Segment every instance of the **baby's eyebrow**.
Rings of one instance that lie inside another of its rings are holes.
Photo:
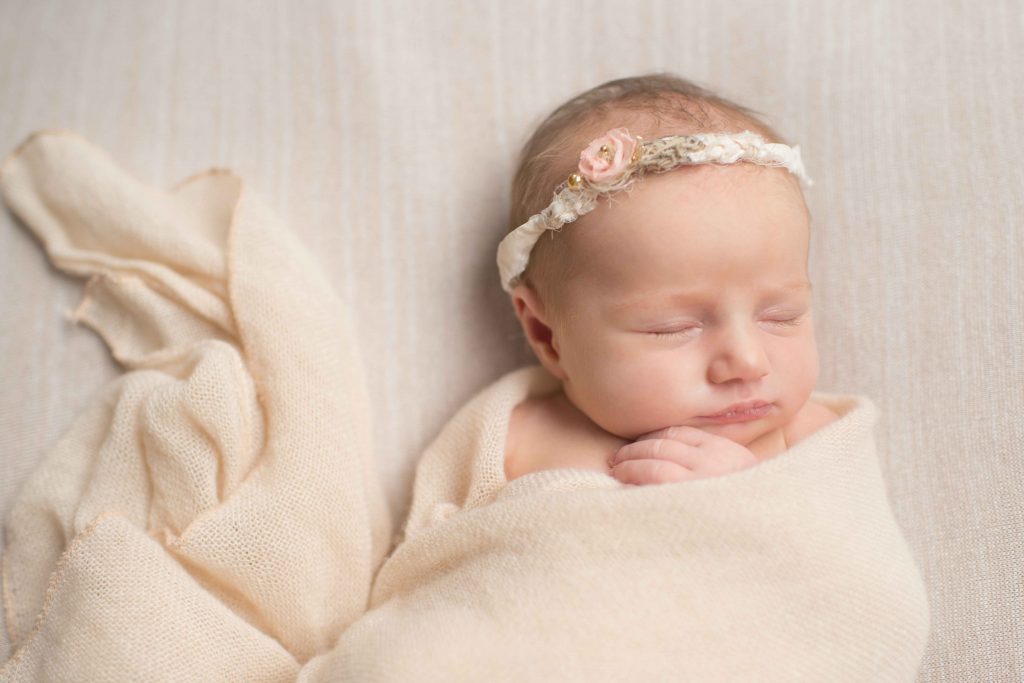
[[[713,297],[715,293],[697,288],[684,289],[662,295],[656,294],[647,294],[625,298],[613,298],[610,308],[615,311],[631,308],[646,308],[679,303],[686,303],[702,297]],[[800,291],[812,292],[812,285],[807,279],[763,288],[763,293],[767,295]]]

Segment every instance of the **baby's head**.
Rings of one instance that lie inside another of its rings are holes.
[[[512,301],[527,340],[540,363],[560,381],[569,400],[604,430],[627,439],[670,425],[691,425],[745,444],[787,425],[806,403],[819,375],[807,267],[810,219],[797,176],[785,168],[743,162],[722,164],[702,163],[639,176],[629,189],[600,196],[594,209],[556,230],[545,230],[530,251],[528,264],[511,289]],[[785,141],[751,111],[672,75],[660,74],[609,82],[577,96],[554,111],[526,142],[514,180],[510,232],[549,205],[553,190],[579,166],[581,151],[612,128],[622,127],[647,141],[664,136],[753,131],[770,143]],[[756,399],[774,404],[761,419],[722,424],[702,419],[735,404]]]

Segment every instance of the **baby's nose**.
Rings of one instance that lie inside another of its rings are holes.
[[[709,366],[709,380],[715,383],[721,383],[737,379],[750,382],[758,380],[769,372],[770,366],[766,352],[757,335],[755,330],[748,329],[741,325],[734,325],[720,330]]]

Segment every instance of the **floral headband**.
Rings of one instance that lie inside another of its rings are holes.
[[[550,205],[508,234],[498,246],[497,259],[503,290],[511,292],[528,263],[530,253],[544,230],[555,230],[596,208],[598,197],[629,188],[635,179],[648,170],[657,174],[684,165],[711,163],[728,164],[745,160],[759,165],[784,167],[799,178],[807,188],[814,184],[806,173],[800,155],[799,145],[790,146],[779,143],[768,143],[759,135],[748,130],[736,134],[716,133],[661,137],[650,141],[631,135],[626,128],[618,127],[592,141],[581,153],[578,169],[557,187]]]

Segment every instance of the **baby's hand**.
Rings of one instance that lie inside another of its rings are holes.
[[[757,463],[758,459],[749,449],[729,439],[689,426],[672,426],[642,435],[633,442],[621,447],[608,461],[612,476],[625,484],[636,485],[657,484],[712,477],[744,469]]]

